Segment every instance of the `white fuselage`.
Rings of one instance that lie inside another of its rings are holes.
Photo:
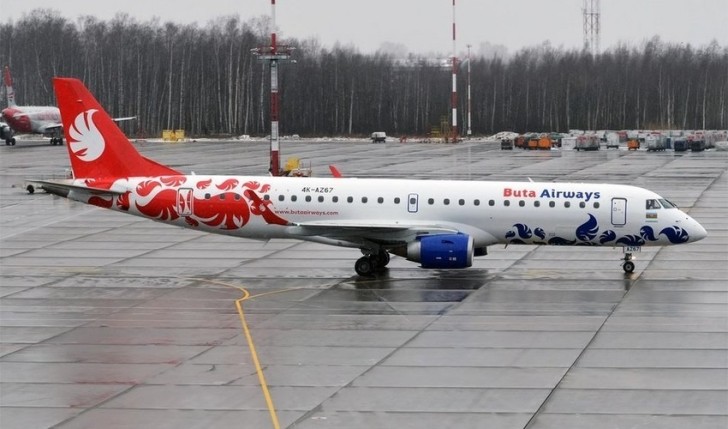
[[[57,130],[61,127],[61,118],[59,108],[52,106],[15,106],[6,108],[2,112],[2,116],[10,127],[17,133],[35,133],[47,135]]]
[[[448,231],[470,235],[476,248],[498,243],[521,244],[634,246],[668,245],[693,241],[705,237],[705,231],[697,222],[653,192],[635,186],[599,184],[420,180],[212,176],[189,175],[162,177],[121,179],[101,185],[121,194],[112,198],[88,197],[87,193],[70,192],[70,198],[184,227],[222,234],[262,239],[275,238],[293,238],[354,247],[366,247],[366,242],[340,237],[357,236],[349,231],[358,228],[374,231],[366,233],[381,243],[412,240],[421,231]],[[273,216],[265,217],[257,206],[263,201]],[[649,210],[647,201],[664,202]],[[77,180],[76,185],[91,186],[96,184]]]

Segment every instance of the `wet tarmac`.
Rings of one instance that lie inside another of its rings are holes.
[[[203,234],[79,204],[41,193],[29,195],[22,188],[23,179],[63,175],[68,163],[65,147],[23,143],[0,149],[0,427],[5,428],[199,428],[218,427],[273,428],[343,428],[721,428],[728,426],[728,152],[689,153],[631,151],[565,152],[499,151],[499,145],[482,143],[441,144],[283,141],[283,159],[292,155],[312,164],[315,176],[329,176],[327,164],[334,164],[347,176],[612,182],[647,187],[667,197],[703,224],[710,236],[696,244],[643,249],[630,276],[621,271],[619,248],[494,246],[467,271],[429,271],[394,256],[387,272],[377,279],[359,279],[352,268],[359,251],[286,240],[263,242]],[[145,155],[188,172],[229,174],[264,174],[268,164],[266,142],[138,143]],[[257,359],[265,379],[263,384],[255,367]]]

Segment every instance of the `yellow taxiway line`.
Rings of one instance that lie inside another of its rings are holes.
[[[293,288],[251,295],[249,291],[243,287],[228,283],[215,280],[198,278],[186,278],[189,280],[201,281],[233,288],[237,289],[243,293],[243,296],[235,301],[236,306],[251,355],[271,419],[274,429],[280,429],[280,425],[272,398],[260,363],[251,333],[246,320],[243,308],[243,302],[254,298],[296,290],[301,288]]]

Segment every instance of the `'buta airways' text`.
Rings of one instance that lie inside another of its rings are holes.
[[[556,199],[560,198],[569,199],[582,199],[587,202],[593,199],[600,199],[600,192],[565,191],[550,189],[544,189],[539,193],[533,190],[523,189],[504,188],[503,195],[505,197],[538,198],[547,198]]]

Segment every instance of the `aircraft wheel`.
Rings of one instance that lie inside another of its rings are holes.
[[[13,147],[16,143],[16,140],[14,137],[10,139],[10,143]]]
[[[633,272],[635,268],[635,264],[634,263],[630,261],[626,261],[623,265],[623,268],[626,273],[631,273]]]
[[[382,250],[381,252],[376,255],[377,262],[377,266],[383,268],[387,266],[390,261],[390,257],[389,253],[385,250]]]
[[[358,275],[365,277],[370,277],[374,275],[375,268],[373,262],[373,258],[367,257],[369,256],[365,256],[358,259],[355,264],[355,270]]]
[[[29,194],[34,194],[35,189],[33,185],[32,184],[28,184],[30,185],[27,185],[26,189]]]

